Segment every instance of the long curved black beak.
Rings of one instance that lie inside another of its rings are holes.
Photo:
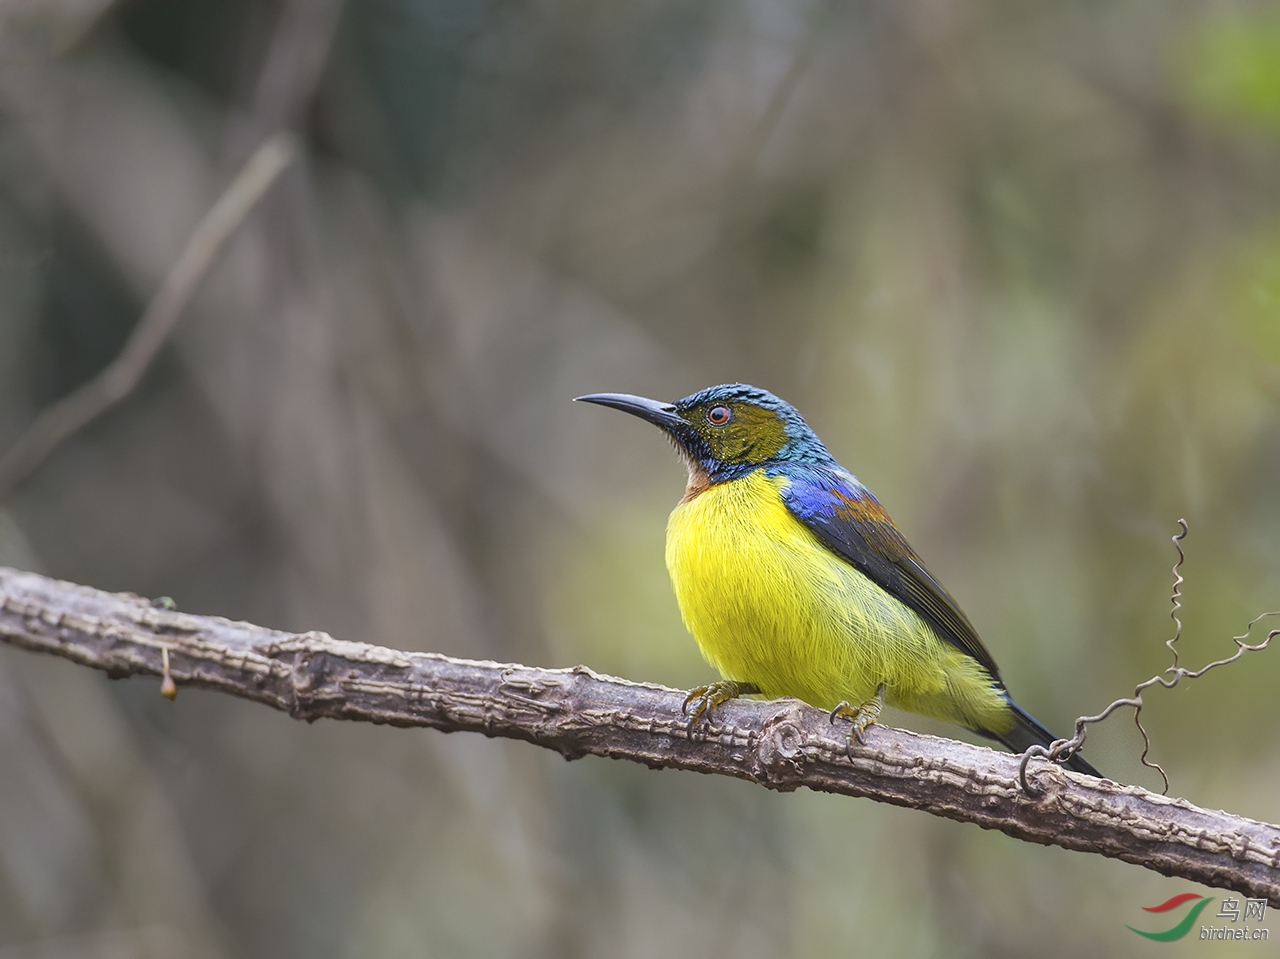
[[[608,393],[597,393],[576,397],[575,401],[586,402],[614,408],[629,413],[657,426],[672,435],[679,435],[688,431],[690,424],[676,413],[676,407],[670,404],[630,394]]]

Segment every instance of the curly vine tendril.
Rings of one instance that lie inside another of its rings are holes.
[[[1170,784],[1167,774],[1160,764],[1149,759],[1151,741],[1139,717],[1144,704],[1142,692],[1157,684],[1167,689],[1174,688],[1182,678],[1197,679],[1212,669],[1235,662],[1246,653],[1265,649],[1280,632],[1280,628],[1271,630],[1264,639],[1254,645],[1247,642],[1256,624],[1269,617],[1280,616],[1280,611],[1265,612],[1251,620],[1244,634],[1232,638],[1238,649],[1229,657],[1211,662],[1199,669],[1192,671],[1181,666],[1176,645],[1182,634],[1182,623],[1178,614],[1181,607],[1181,585],[1185,581],[1180,572],[1185,556],[1181,543],[1188,533],[1186,519],[1178,519],[1180,531],[1171,538],[1179,557],[1172,568],[1174,578],[1170,615],[1175,625],[1174,635],[1164,643],[1172,653],[1172,665],[1159,674],[1135,686],[1133,696],[1115,700],[1097,715],[1076,718],[1074,737],[1055,741],[1048,747],[1033,745],[1023,753],[1019,768],[1019,778],[1022,788],[1031,796],[1042,792],[1028,781],[1026,773],[1030,759],[1035,756],[1060,764],[1065,762],[1083,747],[1089,725],[1103,721],[1119,708],[1128,706],[1134,708],[1134,720],[1144,742],[1141,758],[1143,765],[1160,773],[1163,781],[1162,794],[1167,794]]]

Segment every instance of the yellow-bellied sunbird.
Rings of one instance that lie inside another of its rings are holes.
[[[685,707],[694,706],[692,722],[739,695],[792,696],[852,720],[851,740],[876,721],[883,703],[964,726],[1017,752],[1035,744],[1047,746],[1056,738],[1009,697],[995,662],[959,605],[930,573],[874,496],[835,460],[795,408],[767,391],[742,384],[715,386],[670,404],[628,394],[598,393],[576,398],[625,411],[660,427],[672,440],[688,467],[687,488],[667,523],[666,562],[684,622],[707,660],[724,680],[692,690]],[[1076,771],[1100,776],[1082,757],[1073,754],[1065,764]]]

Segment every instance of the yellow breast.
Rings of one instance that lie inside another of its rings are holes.
[[[767,697],[794,696],[826,710],[845,699],[856,705],[871,699],[880,682],[887,683],[886,701],[902,708],[954,722],[994,729],[1007,725],[1007,707],[978,663],[935,635],[924,619],[827,548],[786,507],[779,495],[788,480],[756,471],[743,478],[711,485],[677,506],[668,522],[666,561],[684,621],[705,657],[725,678],[756,684]]]

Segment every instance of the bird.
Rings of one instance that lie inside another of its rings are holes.
[[[687,466],[687,488],[667,521],[665,560],[683,620],[705,659],[723,679],[692,689],[684,703],[691,727],[726,702],[739,696],[794,697],[850,721],[848,749],[876,723],[884,704],[956,724],[1020,753],[1034,745],[1048,747],[1057,738],[1011,698],[994,659],[958,603],[929,570],[872,493],[836,460],[794,407],[766,390],[741,383],[713,386],[671,403],[623,393],[592,393],[575,400],[624,411],[660,428],[672,442]],[[1102,778],[1082,756],[1073,752],[1063,764],[1075,771]]]

